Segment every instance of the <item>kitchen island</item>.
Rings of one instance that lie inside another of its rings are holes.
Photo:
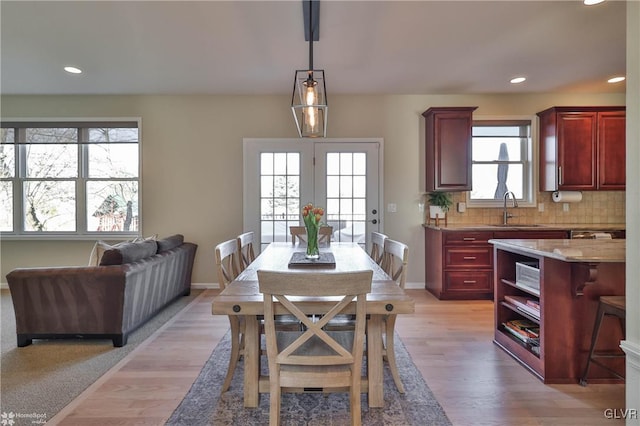
[[[534,240],[520,239],[493,239],[488,242],[493,245],[495,330],[494,342],[546,383],[577,383],[581,377],[587,360],[599,297],[603,295],[625,295],[625,240],[579,240],[557,239]],[[614,318],[604,318],[597,350],[619,351],[619,343],[624,337],[618,321]],[[609,372],[593,365],[589,374],[589,383],[618,382]],[[608,364],[617,371],[624,372],[624,362],[620,358],[611,360]],[[515,330],[522,325],[524,330]]]

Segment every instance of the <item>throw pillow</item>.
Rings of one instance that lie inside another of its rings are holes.
[[[102,257],[100,264],[101,266],[112,265],[117,265],[130,263],[155,255],[157,251],[157,244],[155,240],[145,240],[147,241],[122,243],[115,247],[115,246],[105,251]]]
[[[105,252],[106,251],[127,242],[122,242],[114,244],[110,244],[102,240],[98,240],[94,245],[91,252],[88,266],[99,266],[102,258]]]
[[[110,249],[119,247],[122,244],[129,242],[137,242],[149,240],[157,240],[158,234],[154,234],[147,237],[137,237],[129,241],[124,241],[114,244],[110,244],[102,240],[98,240],[94,245],[90,254],[88,266],[99,266],[101,262],[102,257],[105,251]]]
[[[158,247],[158,253],[170,250],[179,246],[183,244],[184,240],[184,236],[181,234],[176,234],[171,236],[170,236],[157,241]]]

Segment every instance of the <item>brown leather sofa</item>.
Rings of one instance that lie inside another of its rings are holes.
[[[7,276],[16,318],[17,346],[22,347],[31,344],[33,339],[72,338],[89,338],[112,339],[115,347],[126,345],[128,335],[178,297],[190,294],[192,269],[197,245],[184,242],[183,235],[177,234],[160,240],[149,240],[117,245],[104,252],[99,266],[77,267],[21,268],[11,271]]]

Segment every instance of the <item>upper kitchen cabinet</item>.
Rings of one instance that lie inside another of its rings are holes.
[[[466,191],[471,190],[471,151],[472,113],[478,107],[434,107],[428,109],[422,114],[425,118],[426,160],[426,191]]]
[[[573,190],[625,190],[625,107],[553,107],[538,113],[540,120],[540,191]]]

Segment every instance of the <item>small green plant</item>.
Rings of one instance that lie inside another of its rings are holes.
[[[453,203],[452,197],[450,193],[446,192],[438,191],[433,191],[428,194],[428,198],[429,204],[435,206],[439,206],[445,212],[447,212]]]

